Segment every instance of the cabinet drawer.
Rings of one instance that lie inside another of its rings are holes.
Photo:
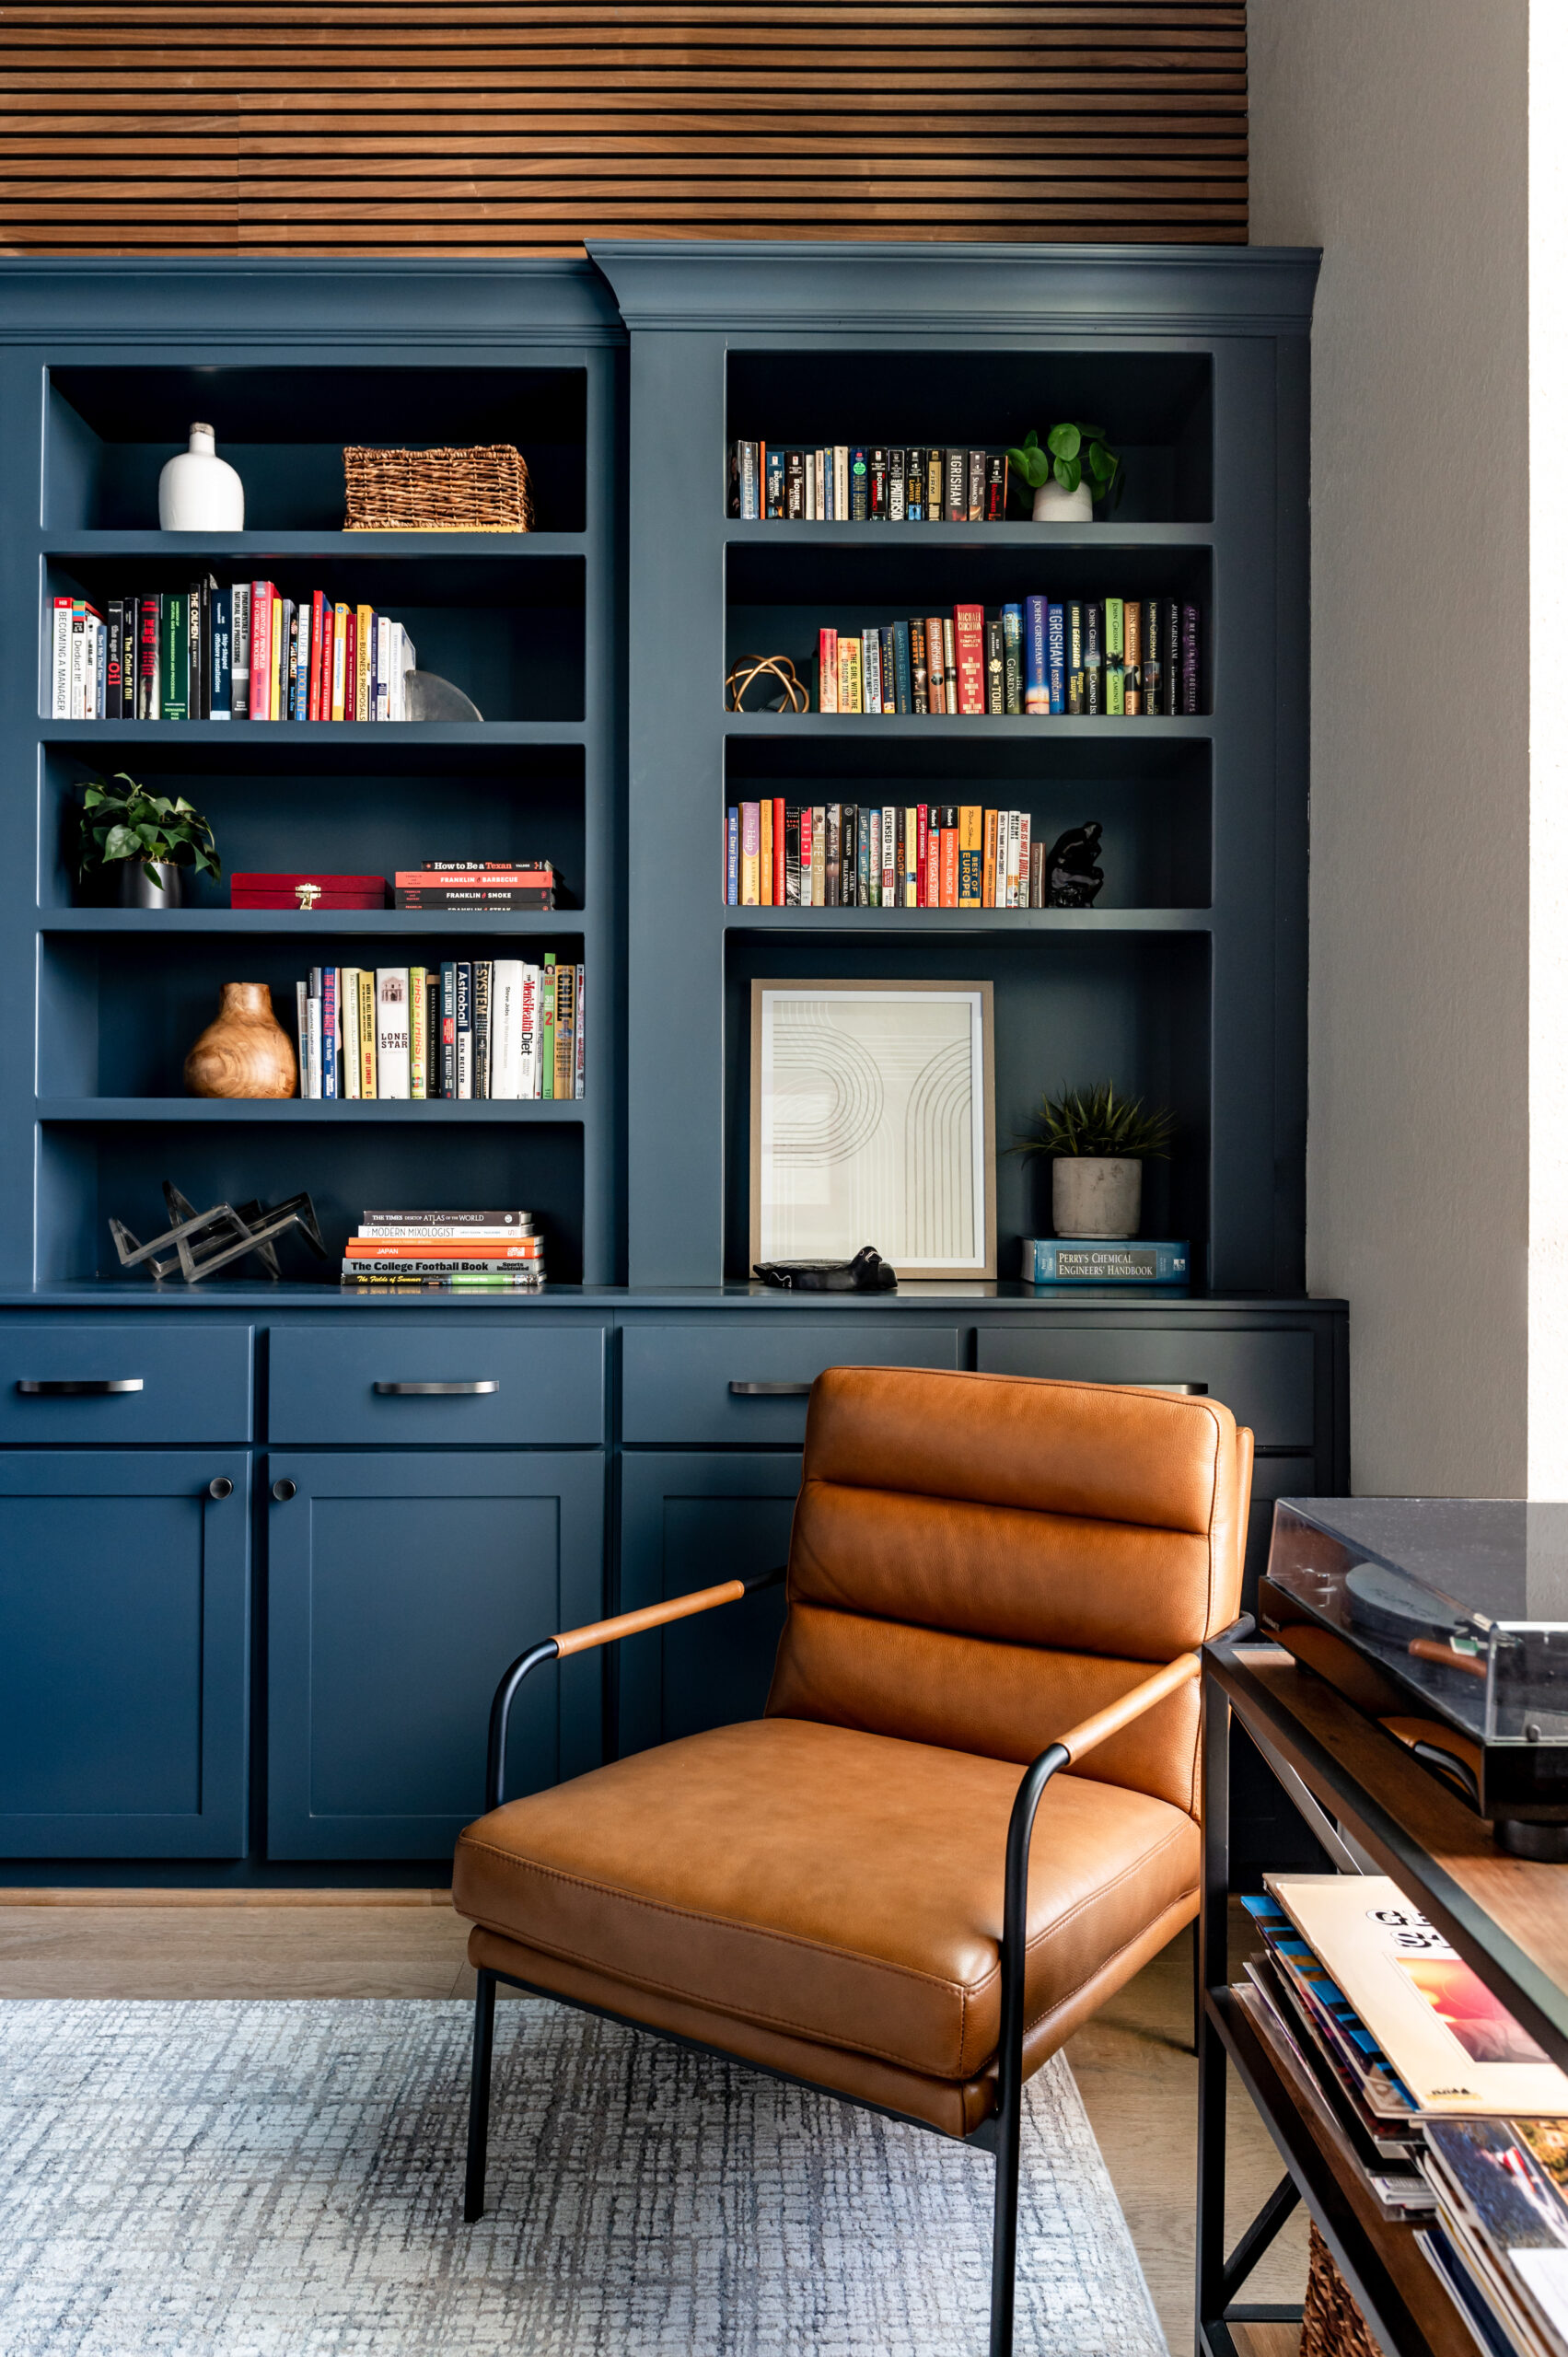
[[[702,1327],[654,1323],[629,1325],[623,1339],[622,1438],[628,1443],[800,1443],[804,1435],[807,1388],[823,1368],[835,1365],[910,1365],[951,1370],[959,1366],[960,1337],[958,1328],[883,1318],[872,1324],[852,1311],[810,1323],[787,1312],[761,1318],[723,1318]],[[753,1386],[792,1386],[789,1391],[739,1388]]]
[[[89,1322],[72,1318],[0,1322],[0,1443],[203,1444],[248,1441],[251,1423],[251,1330],[249,1326],[212,1326],[175,1310],[150,1319],[126,1316]],[[62,1389],[66,1385],[103,1388]]]
[[[1093,1330],[1055,1326],[1050,1329],[982,1328],[978,1340],[978,1366],[986,1373],[1110,1383],[1200,1382],[1253,1432],[1259,1447],[1310,1449],[1314,1444],[1314,1335],[1306,1331],[1182,1331],[1170,1326]]]
[[[269,1387],[269,1434],[273,1444],[422,1444],[596,1445],[602,1442],[604,1334],[598,1327],[534,1325],[505,1327],[490,1312],[451,1319],[355,1321],[353,1327],[324,1332],[320,1324],[277,1324],[272,1329]]]

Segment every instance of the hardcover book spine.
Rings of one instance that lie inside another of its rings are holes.
[[[985,708],[988,714],[1000,715],[1005,712],[1005,677],[1004,632],[1001,618],[987,620],[984,628],[985,665]]]
[[[360,1098],[362,1064],[360,1051],[358,969],[344,967],[338,973],[339,1017],[342,1043],[339,1074],[340,1095],[346,1100],[356,1101]]]
[[[540,1091],[540,1031],[543,974],[540,966],[525,961],[522,966],[520,999],[517,1096],[522,1100],[537,1100]]]
[[[1066,655],[1064,612],[1062,604],[1050,602],[1047,609],[1047,676],[1050,713],[1054,715],[1063,714],[1066,708]]]
[[[879,632],[872,627],[862,633],[861,653],[862,708],[866,714],[880,714],[882,708],[881,644]]]
[[[867,454],[868,520],[889,521],[889,464],[887,449],[880,447],[871,447]]]
[[[302,603],[297,609],[296,620],[297,645],[295,668],[296,680],[293,717],[300,723],[311,718],[311,686],[315,665],[315,633],[319,593],[315,593],[309,605]]]
[[[836,521],[851,520],[851,487],[850,451],[848,446],[835,446],[832,454],[833,480],[833,514]]]
[[[354,718],[361,722],[368,722],[373,716],[370,702],[370,687],[373,635],[375,616],[369,605],[362,605],[357,609],[355,640],[355,680]]]
[[[837,713],[839,706],[839,644],[837,629],[824,628],[819,631],[819,710],[823,713]]]
[[[994,808],[986,808],[984,815],[981,900],[982,907],[994,908],[997,904],[997,853],[998,813]]]
[[[930,712],[930,685],[925,622],[915,616],[908,623],[911,672],[911,709],[915,714],[923,715]]]
[[[926,855],[925,906],[933,908],[941,907],[941,853],[943,830],[943,806],[931,805],[928,811]]]
[[[972,605],[961,605],[955,610],[955,633],[958,667],[958,710],[960,714],[980,715],[985,711],[984,608]]]
[[[1015,809],[1005,813],[1007,828],[1005,871],[1005,898],[1001,904],[1013,909],[1019,905],[1019,876],[1020,813]]]
[[[378,1094],[377,1008],[377,978],[375,970],[356,970],[359,1017],[360,1096],[363,1101],[375,1101]]]
[[[539,1092],[542,1099],[553,1100],[556,1017],[556,988],[557,964],[554,953],[547,952],[544,956],[541,971],[540,1035],[540,1039]]]
[[[729,806],[726,815],[725,863],[725,904],[731,906],[738,906],[739,873],[739,810],[738,806]]]
[[[944,516],[945,453],[941,448],[931,448],[927,450],[926,473],[925,522],[940,522]]]
[[[457,1096],[457,965],[455,961],[443,961],[441,968],[441,1095],[444,1099],[455,1100]]]
[[[898,708],[896,678],[895,633],[892,625],[884,625],[877,633],[879,644],[882,693],[882,712],[885,716],[896,716]]]
[[[188,719],[188,671],[187,598],[182,592],[165,593],[160,602],[160,641],[161,676],[159,685],[159,716],[167,722]]]
[[[456,1092],[459,1101],[471,1101],[474,1096],[473,1036],[473,966],[471,960],[459,960],[455,963],[455,1039]]]
[[[187,714],[192,721],[208,717],[203,692],[203,634],[202,623],[203,583],[199,579],[190,585],[186,598],[187,659]]]
[[[1031,870],[1031,818],[1029,812],[1019,812],[1018,817],[1018,888],[1016,904],[1026,909],[1030,906],[1029,884]]]
[[[252,594],[250,583],[235,583],[230,589],[231,616],[230,665],[230,708],[234,720],[249,719],[250,715],[250,672],[252,633]]]
[[[924,521],[928,450],[923,446],[910,447],[906,454],[904,486],[904,520],[913,522]]]
[[[409,1016],[410,973],[408,969],[384,969],[376,970],[377,1035],[377,1097],[384,1100],[408,1100],[411,1095],[411,1044]]]
[[[300,1100],[308,1100],[310,1094],[310,1015],[308,980],[300,980],[296,982],[296,1086]]]
[[[888,515],[889,521],[904,521],[907,517],[907,483],[906,468],[908,453],[904,448],[889,447],[887,456]]]
[[[894,664],[895,707],[897,714],[907,715],[913,711],[911,626],[908,621],[900,619],[892,624]]]
[[[971,449],[967,455],[967,520],[970,523],[980,523],[985,519],[986,489],[988,469],[987,453],[983,450]]]
[[[117,719],[121,716],[125,647],[124,628],[124,603],[120,598],[109,600],[106,612],[105,668],[105,715]]]
[[[946,453],[946,476],[944,503],[947,521],[964,524],[969,519],[968,455],[965,450],[948,448]]]
[[[339,1094],[338,998],[339,989],[338,969],[328,967],[322,972],[321,1003],[321,1058],[322,1095],[325,1099],[337,1100]]]
[[[757,441],[749,440],[739,443],[739,514],[743,520],[761,520],[760,486]]]
[[[1138,600],[1125,600],[1123,610],[1124,656],[1123,660],[1123,701],[1125,714],[1132,716],[1143,714],[1143,653],[1142,606]]]
[[[741,838],[740,849],[739,905],[755,907],[759,902],[761,841],[760,804],[746,801],[740,807]]]
[[[941,814],[938,877],[938,905],[943,908],[956,908],[958,904],[958,806],[942,806]]]
[[[1105,708],[1108,714],[1119,716],[1124,712],[1123,691],[1124,638],[1123,633],[1123,600],[1107,598],[1104,604],[1105,659]]]
[[[805,472],[804,455],[798,448],[784,452],[784,513],[787,520],[805,520]]]
[[[885,908],[894,908],[901,898],[897,843],[898,811],[894,806],[882,806],[880,817],[881,904]]]
[[[784,800],[781,797],[774,797],[771,805],[772,819],[772,905],[782,906],[785,903],[786,861],[785,830],[786,822]]]
[[[874,894],[879,893],[879,846],[875,840],[878,827],[878,815],[863,806],[857,808],[854,846],[854,906],[867,907],[880,904]]]
[[[1030,850],[1030,875],[1029,905],[1033,910],[1047,906],[1045,875],[1046,845],[1031,838]]]
[[[825,905],[826,885],[826,806],[813,806],[811,813],[811,904],[820,908]]]
[[[1195,716],[1200,712],[1200,618],[1197,604],[1188,602],[1183,605],[1181,611],[1180,713],[1186,716]]]
[[[570,962],[559,964],[555,970],[556,1013],[552,1096],[557,1101],[572,1101],[575,1095],[575,966]]]
[[[250,630],[249,676],[250,687],[250,718],[261,723],[272,718],[270,696],[273,597],[272,584],[256,580],[250,585]]]
[[[323,710],[323,718],[340,722],[345,718],[346,709],[345,699],[348,676],[348,631],[349,609],[340,601],[333,608],[330,709]],[[324,681],[323,693],[325,702],[328,691]]]
[[[840,714],[859,714],[863,713],[862,647],[859,636],[840,636]]]
[[[798,806],[787,807],[785,818],[784,900],[786,906],[800,906],[801,862],[801,811]]]
[[[1084,608],[1084,710],[1086,714],[1098,717],[1103,711],[1103,656],[1101,644],[1101,610],[1098,601],[1089,601]]]
[[[488,1099],[490,1096],[490,1072],[492,1050],[492,988],[493,960],[481,959],[473,962],[472,974],[473,1010],[473,1095],[476,1099]]]
[[[867,450],[864,447],[852,447],[850,451],[850,493],[849,519],[853,522],[865,522],[869,517],[869,482]]]
[[[928,805],[917,805],[916,809],[915,860],[916,906],[927,906],[927,884],[929,869],[930,812]]]
[[[1004,710],[1007,715],[1018,715],[1024,711],[1024,610],[1020,604],[1010,603],[1004,606],[1002,615],[1004,658]]]
[[[1162,600],[1162,641],[1164,658],[1163,692],[1161,709],[1167,716],[1176,716],[1180,709],[1180,662],[1181,610],[1176,600]]]
[[[950,684],[946,667],[944,629],[942,616],[930,616],[926,622],[929,709],[932,714],[945,715],[952,709]]]
[[[232,716],[233,679],[232,665],[233,590],[218,587],[211,591],[212,636],[211,672],[212,692],[211,719],[226,723]]]
[[[964,908],[977,908],[982,905],[981,880],[983,812],[979,806],[961,806],[958,812],[958,905]]]
[[[70,694],[72,618],[73,599],[56,597],[53,601],[51,714],[55,719],[73,718]]]
[[[766,517],[772,521],[784,517],[785,480],[784,458],[782,451],[762,445],[760,461],[765,488]]]
[[[771,798],[759,803],[759,820],[758,905],[770,907],[772,903],[773,872],[772,803]]]
[[[1079,600],[1067,601],[1065,611],[1066,666],[1065,681],[1066,711],[1069,715],[1081,715],[1084,709],[1083,608]]]
[[[830,907],[839,906],[842,882],[842,809],[841,805],[831,804],[826,806],[826,838],[824,865],[824,905]]]
[[[1164,648],[1161,603],[1156,599],[1144,600],[1143,618],[1143,709],[1145,715],[1158,715],[1163,710]]]
[[[944,662],[947,710],[950,714],[958,710],[958,668],[955,616],[947,613],[942,619]]]
[[[574,1097],[575,1100],[582,1101],[586,1095],[586,1027],[585,1005],[585,966],[579,963],[575,967],[575,995]]]
[[[986,471],[985,521],[1001,522],[1005,520],[1008,482],[1008,461],[1005,453],[992,453],[987,456]]]

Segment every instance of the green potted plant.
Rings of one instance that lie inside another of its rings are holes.
[[[180,906],[182,899],[182,870],[188,867],[219,877],[222,870],[209,823],[186,799],[152,794],[125,772],[118,772],[108,785],[98,780],[87,784],[80,822],[78,877],[83,883],[117,877],[119,898],[122,905],[156,909]]]
[[[1122,1238],[1136,1236],[1140,1225],[1142,1166],[1149,1158],[1166,1159],[1176,1127],[1174,1115],[1166,1109],[1147,1109],[1142,1099],[1119,1095],[1111,1082],[1104,1081],[1086,1089],[1064,1090],[1054,1098],[1046,1094],[1029,1132],[1013,1150],[1052,1157],[1052,1220],[1058,1237],[1076,1238]]]
[[[1008,456],[1015,481],[1033,494],[1032,518],[1039,522],[1091,521],[1095,503],[1108,501],[1112,507],[1120,504],[1125,475],[1123,461],[1107,441],[1104,427],[1066,420],[1051,426],[1042,444],[1032,428],[1021,447],[1009,449]]]

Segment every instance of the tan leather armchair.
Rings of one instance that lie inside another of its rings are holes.
[[[738,1598],[763,1580],[740,1580],[543,1642],[507,1673],[491,1719],[491,1809],[459,1839],[453,1887],[478,1975],[466,2214],[482,2213],[494,1991],[498,1979],[736,2058],[997,2153],[991,2351],[1011,2351],[1021,2087],[1066,2038],[1198,1912],[1198,1645],[1237,1616],[1252,1440],[1218,1402],[1138,1388],[845,1366],[814,1385],[787,1569],[788,1610],[764,1717],[656,1747],[522,1800],[498,1805],[510,1698],[534,1665]],[[1051,1783],[1031,1861],[1036,1809]]]

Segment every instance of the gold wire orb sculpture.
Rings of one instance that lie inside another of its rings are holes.
[[[770,710],[805,713],[809,711],[809,691],[797,676],[792,659],[783,656],[758,657],[748,656],[738,659],[731,667],[726,680],[726,709],[736,712]],[[765,683],[749,705],[744,699],[758,681]]]

